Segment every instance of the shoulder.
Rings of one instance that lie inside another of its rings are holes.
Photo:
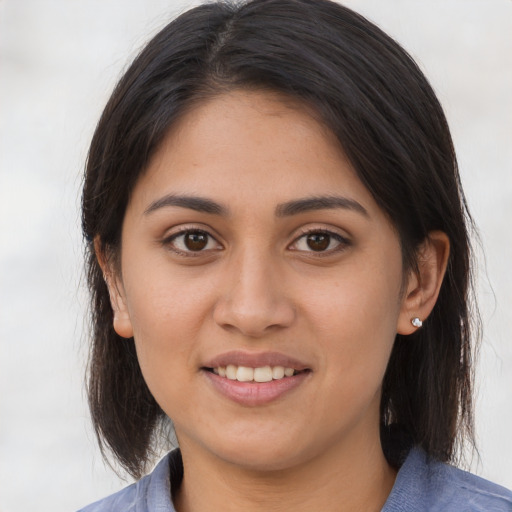
[[[125,488],[118,492],[85,507],[77,512],[175,512],[171,499],[170,472],[170,468],[177,457],[176,450],[166,455],[157,465],[153,471],[137,482]]]
[[[418,510],[452,512],[512,512],[512,492],[498,485],[455,467],[428,458],[424,452],[418,449],[413,449],[410,453],[399,472],[394,487],[382,512],[390,512],[406,510]]]
[[[455,510],[477,512],[512,512],[512,492],[496,484],[472,474],[449,465],[437,462],[431,462],[429,466],[431,475],[430,486],[431,502],[442,510],[451,510],[446,507],[450,506]]]

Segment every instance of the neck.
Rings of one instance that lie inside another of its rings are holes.
[[[219,459],[210,454],[199,457],[192,446],[182,445],[182,453],[184,465],[184,476],[181,488],[173,498],[177,512],[199,512],[205,510],[231,512],[242,510],[249,512],[271,511],[276,512],[293,510],[297,512],[316,510],[327,512],[363,511],[368,512],[381,510],[392,488],[397,473],[386,462],[377,434],[370,443],[367,436],[358,440],[352,439],[341,446],[334,446],[327,452],[284,470],[264,471],[244,468]]]

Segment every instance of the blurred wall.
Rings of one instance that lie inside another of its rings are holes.
[[[94,126],[115,82],[142,44],[190,1],[136,0],[0,0],[0,512],[55,512],[73,510],[125,485],[102,462],[92,435],[83,390],[86,297],[82,277],[82,251],[78,211],[82,168]],[[459,156],[462,177],[470,205],[481,232],[486,259],[480,256],[479,291],[485,328],[477,384],[478,392],[477,412],[480,461],[476,460],[473,471],[512,488],[512,345],[509,325],[512,317],[512,230],[510,226],[512,215],[512,2],[508,0],[349,0],[345,3],[370,18],[404,45],[427,73],[446,110]]]

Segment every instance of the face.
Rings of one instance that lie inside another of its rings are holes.
[[[356,175],[333,136],[303,108],[270,93],[233,92],[196,107],[175,125],[135,187],[123,223],[121,263],[113,296],[116,330],[124,337],[134,336],[141,369],[154,398],[173,421],[182,449],[250,468],[282,469],[378,438],[379,408],[381,385],[402,312],[401,289],[403,272],[400,245],[394,229]]]

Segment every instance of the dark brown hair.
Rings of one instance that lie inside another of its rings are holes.
[[[417,248],[433,229],[444,231],[450,239],[451,250],[447,271],[436,306],[422,329],[408,337],[397,335],[383,384],[381,407],[382,444],[389,461],[398,465],[400,456],[393,434],[397,432],[403,446],[420,445],[428,454],[443,461],[453,460],[458,439],[472,438],[472,352],[470,344],[470,250],[467,227],[471,225],[460,183],[455,154],[445,117],[434,92],[416,64],[396,42],[362,16],[330,0],[255,0],[241,3],[211,3],[191,9],[170,23],[147,44],[117,85],[97,126],[88,155],[83,193],[83,230],[86,241],[88,281],[92,298],[92,336],[88,382],[89,402],[95,429],[104,454],[106,448],[133,476],[140,476],[159,443],[158,430],[169,423],[145,383],[138,364],[133,340],[121,339],[112,328],[113,315],[107,288],[94,251],[94,239],[99,240],[103,254],[116,256],[120,248],[120,233],[132,189],[171,125],[195,103],[208,96],[243,88],[270,90],[295,98],[308,105],[336,136],[360,178],[399,233],[405,269],[415,268]]]

